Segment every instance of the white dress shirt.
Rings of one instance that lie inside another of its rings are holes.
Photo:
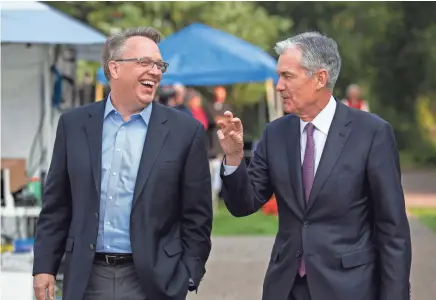
[[[314,134],[315,148],[315,175],[318,168],[323,150],[325,145],[330,127],[335,113],[337,104],[335,99],[332,96],[324,109],[315,117],[311,123],[315,126]],[[303,163],[306,144],[307,136],[305,128],[307,122],[300,119],[300,134],[301,156],[301,164]],[[224,175],[227,176],[232,174],[237,168],[237,166],[232,166],[224,165]]]

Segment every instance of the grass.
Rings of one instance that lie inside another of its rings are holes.
[[[419,219],[422,223],[428,227],[433,231],[436,232],[436,208],[409,208],[410,213],[411,213]]]
[[[275,216],[264,215],[261,211],[249,216],[238,218],[231,215],[221,200],[218,211],[214,218],[212,235],[217,236],[239,236],[243,235],[247,236],[260,235],[268,236],[277,234],[278,220]]]

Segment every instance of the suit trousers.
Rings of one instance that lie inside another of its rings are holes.
[[[90,277],[83,300],[148,300],[139,282],[138,276],[133,263],[116,266],[109,265],[102,262],[94,261]]]
[[[291,291],[290,295],[289,300],[311,300],[309,289],[306,276],[302,277],[300,277],[297,273],[297,275],[294,281],[294,284]]]

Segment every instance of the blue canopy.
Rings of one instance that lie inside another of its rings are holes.
[[[239,83],[256,82],[264,81],[271,78],[276,82],[277,76],[275,71],[276,65],[276,60],[271,56],[258,47],[229,34],[202,24],[195,23],[169,36],[160,43],[159,46],[164,60],[170,64],[168,71],[163,75],[163,79],[161,85],[168,85],[176,83],[193,86],[210,85],[223,85]],[[97,70],[97,77],[100,82],[106,83],[102,69]]]
[[[96,75],[96,80],[101,83],[107,85],[105,84],[109,84],[108,83],[105,77],[104,72],[102,67],[101,67],[97,70]]]
[[[270,78],[275,79],[277,76],[275,71],[276,65],[276,60],[260,48],[229,34],[219,30],[202,24],[195,23],[171,35],[162,41],[159,46],[163,57],[170,65],[168,71],[164,74],[162,85],[179,82],[185,85],[222,85],[240,83],[265,81]]]
[[[96,30],[80,22],[65,14],[39,2],[0,2],[1,12],[1,43],[22,43],[45,44],[66,44],[73,45],[96,44],[104,44],[106,37]]]

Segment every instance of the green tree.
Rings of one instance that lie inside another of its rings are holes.
[[[382,2],[292,2],[277,2],[269,1],[267,2],[259,2],[260,5],[266,8],[268,12],[278,15],[288,15],[293,21],[293,26],[290,31],[279,31],[279,37],[282,39],[307,31],[319,31],[331,37],[337,42],[342,59],[342,69],[336,85],[335,92],[335,96],[343,96],[346,86],[353,82],[357,82],[369,91],[371,73],[375,71],[369,65],[367,61],[367,54],[371,52],[374,45],[378,37],[382,35],[389,21],[390,15],[387,5]]]
[[[436,32],[433,21],[436,4],[430,3],[425,5],[409,2],[400,2],[396,3],[389,3],[390,11],[398,17],[391,19],[388,28],[382,37],[374,47],[371,64],[378,67],[372,83],[373,89],[377,99],[377,112],[393,124],[396,132],[397,140],[400,149],[413,151],[415,158],[423,164],[432,163],[436,164],[436,153],[428,132],[422,128],[424,115],[430,107],[430,102],[434,101],[436,78],[435,68],[436,64],[434,52],[434,41],[436,37]],[[421,110],[424,103],[427,103],[427,109]]]

